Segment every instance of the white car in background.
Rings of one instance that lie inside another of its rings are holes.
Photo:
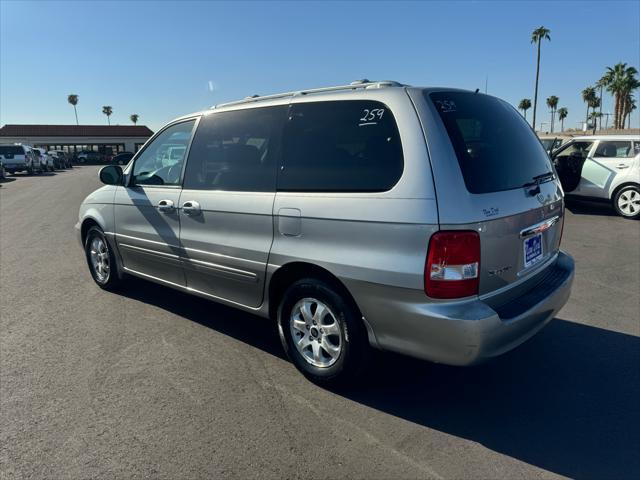
[[[552,156],[565,193],[569,196],[600,200],[610,201],[618,214],[626,218],[636,219],[640,217],[640,135],[597,135],[575,137],[555,151]]]
[[[30,146],[19,144],[2,144],[0,147],[0,161],[2,161],[5,171],[13,175],[17,172],[26,172],[29,174],[39,173],[43,171],[40,161],[36,154]]]
[[[46,149],[40,148],[35,148],[33,149],[39,157],[42,168],[42,171],[49,171],[53,172],[55,170],[54,161],[53,157],[47,153]]]

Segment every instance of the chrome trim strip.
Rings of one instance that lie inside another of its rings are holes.
[[[187,252],[191,252],[200,253],[213,256],[238,260],[245,262],[249,262],[254,263],[259,265],[263,265],[267,262],[262,262],[243,258],[235,257],[223,254],[212,252],[186,247],[180,247]]]
[[[205,297],[218,301],[221,303],[233,305],[240,307],[246,310],[257,312],[261,309],[262,305],[258,307],[253,307],[237,302],[236,302],[204,292],[172,282],[147,274],[125,267],[123,267],[124,270],[134,275],[154,281],[158,283],[166,284],[179,290]]]
[[[235,277],[240,277],[244,280],[257,281],[258,277],[255,273],[221,265],[217,264],[189,258],[185,257],[181,257],[181,260],[188,264],[190,263],[199,266],[207,268],[218,271],[222,273],[229,274]]]
[[[528,236],[546,231],[560,220],[560,218],[557,214],[556,216],[534,225],[525,229],[520,232],[520,238],[524,238]]]
[[[171,249],[178,249],[182,251],[199,253],[218,257],[225,258],[262,265],[267,262],[263,262],[242,258],[236,257],[218,253],[205,251],[197,249],[179,246],[157,241],[136,237],[126,235],[124,234],[118,233],[115,234],[117,239],[121,237],[126,238],[133,240],[150,243],[167,247]],[[118,244],[123,245],[122,242]]]
[[[180,260],[181,257],[177,255],[164,252],[159,252],[161,251],[147,249],[127,244],[121,243],[120,242],[119,246],[124,248],[142,252],[173,259]]]

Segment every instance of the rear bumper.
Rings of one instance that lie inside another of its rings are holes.
[[[404,289],[352,285],[352,292],[370,328],[370,338],[378,347],[415,357],[452,365],[470,365],[504,353],[516,347],[534,335],[552,319],[568,300],[574,277],[574,260],[568,255],[560,251],[556,260],[530,288],[508,303],[491,307],[488,302],[480,299],[440,303],[424,303],[424,294],[409,293]]]

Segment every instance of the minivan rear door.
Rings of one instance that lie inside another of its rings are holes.
[[[457,90],[427,89],[410,89],[409,93],[422,121],[430,157],[438,203],[440,230],[471,230],[479,233],[481,246],[479,295],[488,294],[525,281],[554,259],[559,248],[563,221],[563,192],[547,153],[531,128],[514,108],[502,100],[483,94]]]

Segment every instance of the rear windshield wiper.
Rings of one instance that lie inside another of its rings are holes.
[[[546,172],[546,173],[534,176],[533,181],[529,182],[526,183],[521,186],[524,188],[534,186],[536,186],[542,183],[547,180],[550,180],[555,178],[555,174],[552,172]]]

